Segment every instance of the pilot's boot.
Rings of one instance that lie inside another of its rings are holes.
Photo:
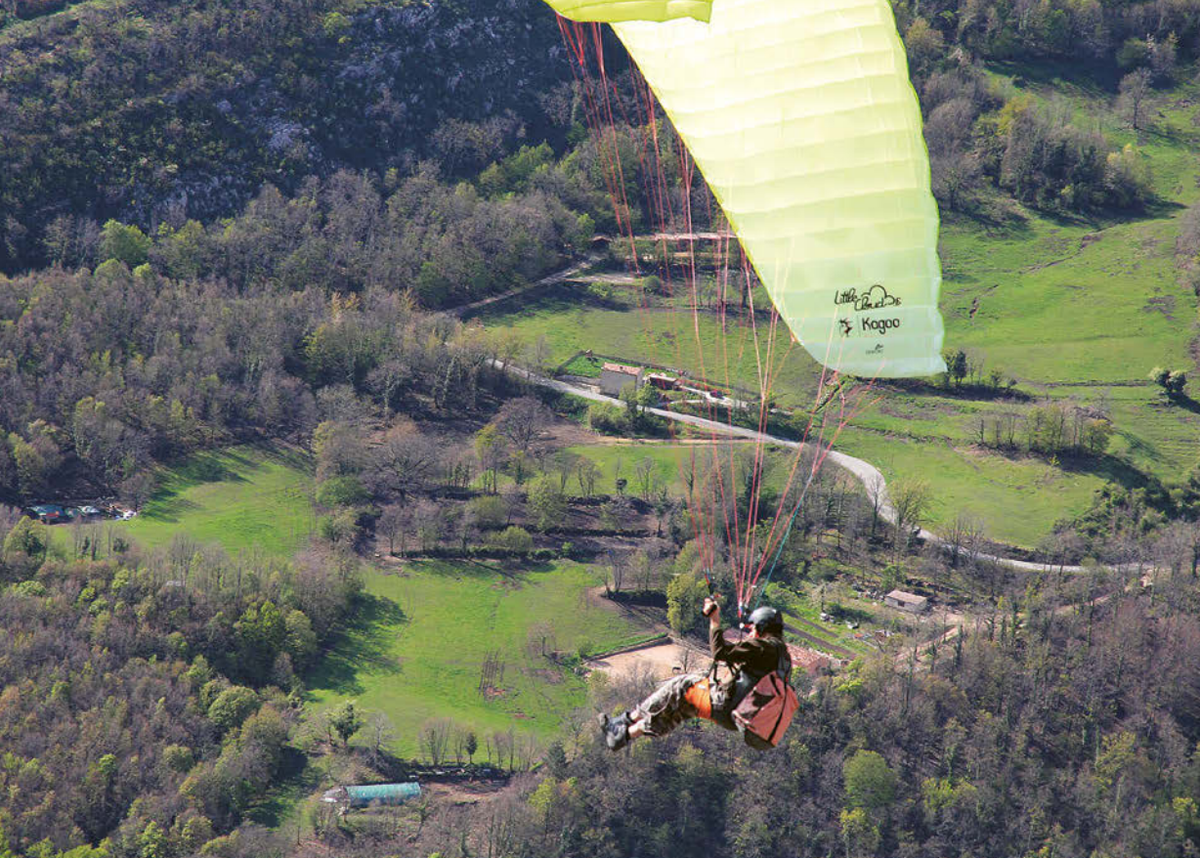
[[[609,749],[615,751],[619,750],[625,746],[629,740],[628,728],[630,723],[628,713],[624,712],[620,715],[612,719],[606,714],[600,715],[600,723],[606,744]]]

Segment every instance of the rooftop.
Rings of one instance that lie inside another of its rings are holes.
[[[928,601],[927,597],[921,596],[896,589],[887,594],[886,598],[903,603],[915,605],[923,605]]]
[[[638,375],[642,373],[642,368],[619,364],[605,362],[601,368],[605,371],[616,372],[631,375]]]

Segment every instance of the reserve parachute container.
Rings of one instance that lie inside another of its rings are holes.
[[[560,14],[575,21],[610,22],[675,126],[724,211],[781,317],[814,359],[843,373],[871,378],[925,376],[943,371],[943,326],[937,303],[941,278],[937,252],[938,214],[930,186],[930,169],[917,99],[908,78],[906,55],[886,0],[545,0]]]

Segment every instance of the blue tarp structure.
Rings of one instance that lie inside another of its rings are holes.
[[[419,797],[421,793],[421,789],[418,783],[414,782],[350,786],[344,787],[345,795],[344,800],[352,807],[365,807],[372,804],[389,805],[400,804]]]

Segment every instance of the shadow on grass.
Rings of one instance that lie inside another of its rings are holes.
[[[1153,479],[1123,459],[1109,454],[1097,457],[1080,455],[1076,456],[1062,456],[1059,461],[1059,467],[1064,473],[1079,474],[1088,474],[1099,477],[1128,489],[1144,487],[1154,483]],[[1159,457],[1158,452],[1148,445],[1125,432],[1119,433],[1130,443],[1131,451],[1142,447],[1142,452],[1154,457]]]
[[[170,493],[168,494],[159,494],[152,497],[142,514],[143,517],[150,520],[177,523],[181,517],[200,508],[199,504]]]
[[[489,322],[514,314],[547,313],[551,314],[573,312],[590,309],[615,310],[631,310],[630,302],[619,300],[615,287],[609,295],[598,289],[593,289],[581,284],[560,283],[549,285],[523,293],[481,308],[478,313],[466,313],[463,317]]]
[[[279,768],[270,787],[263,798],[252,806],[246,814],[248,820],[273,829],[279,828],[298,805],[317,789],[320,784],[321,774],[315,766],[309,764],[309,757],[299,750],[290,746],[284,746],[281,752]]]
[[[1094,97],[1107,97],[1117,92],[1121,72],[1115,65],[1081,58],[1073,58],[1069,60],[1032,60],[1024,59],[1020,61],[994,60],[985,65],[995,73],[1011,76],[1015,79],[1023,79],[1026,85],[1030,83],[1041,86],[1052,86],[1061,90],[1065,84]]]
[[[369,594],[363,594],[356,598],[354,613],[317,666],[305,679],[309,689],[330,690],[340,694],[355,695],[363,693],[366,689],[360,680],[360,674],[398,674],[401,669],[390,648],[398,628],[407,621],[404,611],[394,601]]]

